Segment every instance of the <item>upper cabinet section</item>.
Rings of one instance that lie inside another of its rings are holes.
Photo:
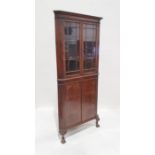
[[[100,20],[103,18],[92,16],[79,14],[61,11],[54,11],[55,15],[56,42],[57,58],[57,67],[58,77],[59,79],[68,78],[75,76],[82,76],[86,74],[97,73],[98,73],[98,57],[99,35],[99,26]]]

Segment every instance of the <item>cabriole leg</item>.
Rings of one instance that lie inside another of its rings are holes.
[[[65,130],[60,130],[61,140],[62,145],[63,144],[66,143],[65,136],[63,135],[65,135],[67,131]]]
[[[99,123],[98,123],[100,119],[98,115],[96,117],[96,127],[100,127]]]

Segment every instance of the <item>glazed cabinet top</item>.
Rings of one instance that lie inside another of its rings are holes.
[[[88,75],[93,74],[98,74],[98,70],[99,48],[99,30],[100,20],[103,18],[98,17],[73,13],[61,11],[54,11],[55,15],[55,20],[56,38],[57,70],[57,72],[58,80],[70,78],[75,77],[79,77]]]

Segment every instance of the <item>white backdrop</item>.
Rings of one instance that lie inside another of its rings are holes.
[[[119,32],[119,0],[60,0],[36,0],[36,81],[36,151],[36,155],[63,155],[71,155],[75,154],[93,155],[98,151],[98,155],[119,155]],[[57,86],[56,61],[55,38],[55,32],[54,15],[53,10],[61,10],[103,17],[104,18],[101,22],[100,43],[99,79],[98,96],[98,113],[101,119],[99,123],[102,126],[96,130],[95,124],[93,121],[85,124],[70,131],[65,135],[67,142],[64,147],[63,147],[58,138],[58,129],[57,122],[58,124],[57,111]]]
[[[36,65],[36,108],[48,107],[52,107],[56,108],[57,104],[57,92],[56,69],[56,61],[55,38],[54,15],[53,10],[61,10],[91,15],[103,17],[104,18],[101,22],[100,42],[100,46],[99,77],[99,82],[98,99],[99,107],[101,106],[107,108],[119,108],[119,73],[120,75],[119,66],[119,32],[120,34],[119,25],[119,0],[74,0],[40,0],[36,0],[36,61],[35,59]]]
[[[121,57],[121,155],[139,154],[143,155],[147,154],[151,155],[155,155],[155,125],[154,121],[155,115],[154,111],[155,107],[155,100],[154,96],[155,88],[155,72],[154,68],[155,64],[154,58],[155,54],[154,38],[155,34],[155,20],[154,20],[155,11],[154,7],[155,1],[150,0],[146,1],[136,0],[121,0],[121,48],[122,52]],[[0,133],[0,154],[14,154],[19,155],[23,154],[30,155],[34,155],[34,109],[33,105],[34,101],[34,38],[34,0],[23,1],[16,0],[10,1],[2,1],[0,7],[1,15],[0,43],[1,41],[0,52],[0,64],[1,70],[0,91],[1,95],[0,100],[0,120],[1,124]],[[53,132],[52,127],[56,126],[51,119],[53,115],[46,117],[41,117],[46,115],[36,116],[37,128],[37,155],[84,155],[92,155],[96,154],[100,155],[114,155],[118,154],[117,148],[118,142],[116,134],[110,134],[116,132],[116,125],[117,121],[112,108],[118,106],[110,106],[107,117],[103,117],[100,122],[104,122],[98,130],[94,127],[82,131],[67,138],[67,143],[62,146],[57,137],[57,131]],[[51,32],[48,38],[52,41],[51,37],[53,32],[51,29],[52,25],[47,29],[48,21],[46,15],[52,18],[51,8],[58,6],[51,0],[50,4],[47,0],[36,1],[36,18],[38,25],[36,25],[36,35],[45,39],[47,44],[44,45],[44,53],[50,52],[51,59],[55,51],[51,51],[52,47],[47,38],[40,35],[39,29],[42,29],[48,35],[47,31]],[[118,19],[113,12],[118,6],[115,1],[107,0],[95,0],[98,2],[93,7],[90,1],[84,0],[81,4],[77,5],[77,0],[74,0],[74,3],[81,8],[88,9],[91,5],[92,15],[99,14],[93,8],[102,7],[104,14],[104,21],[108,21],[107,14],[114,14],[108,17],[114,21],[114,17]],[[46,104],[48,110],[50,103],[55,100],[53,93],[50,99],[48,92],[53,92],[45,85],[36,85],[36,92],[37,114]],[[106,30],[116,29],[115,25],[107,27],[107,22],[102,22],[104,25],[102,32],[104,47],[114,48],[106,45],[111,42],[110,39],[117,35]],[[45,81],[39,75],[39,59],[36,59],[36,82],[38,84]],[[47,63],[52,61],[43,61],[44,57],[40,66],[40,68],[51,80],[54,74],[47,74],[47,68],[42,66]],[[99,105],[110,105],[111,96],[105,95],[108,91],[101,94],[106,102]],[[39,56],[39,45],[37,43],[36,47],[36,58]],[[103,60],[108,60],[107,51],[102,51],[105,56]],[[105,71],[101,73],[102,79],[109,74]],[[49,70],[53,73],[55,68],[52,64]],[[43,45],[42,41],[37,38],[35,42]],[[61,7],[65,6],[64,1],[60,0]],[[106,61],[103,61],[104,66],[108,66]],[[103,81],[110,86],[109,81]],[[51,49],[45,48],[49,45]],[[70,2],[70,0],[65,0],[65,2]],[[83,3],[88,4],[83,7]],[[109,66],[113,66],[110,61]],[[46,30],[40,27],[46,27]],[[40,99],[38,96],[40,90]],[[105,34],[113,34],[108,36]],[[113,113],[114,117],[110,117]],[[117,15],[119,10],[117,9]],[[41,20],[45,22],[43,24]],[[114,103],[116,104],[117,99]],[[105,110],[103,113],[106,114]],[[40,105],[38,101],[40,100]],[[94,138],[92,142],[92,137]],[[69,145],[71,146],[69,150]]]

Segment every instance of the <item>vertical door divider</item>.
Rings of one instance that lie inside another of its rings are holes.
[[[80,75],[83,75],[83,24],[84,23],[80,22]],[[80,80],[81,94],[81,123],[82,121],[82,103],[83,105],[82,100],[82,85],[83,81],[82,83],[83,79],[82,77]]]
[[[82,121],[82,78],[80,81],[81,93],[81,123]]]

